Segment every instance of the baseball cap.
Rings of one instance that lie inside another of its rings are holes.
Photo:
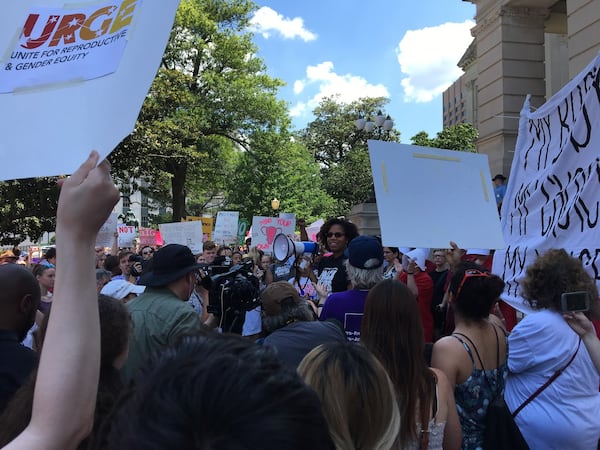
[[[286,301],[291,301],[296,304],[299,304],[301,300],[297,290],[293,285],[286,281],[272,282],[261,292],[262,310],[267,316],[275,316],[281,313],[282,305]]]
[[[145,286],[136,285],[131,283],[124,280],[112,280],[105,285],[101,290],[101,294],[109,296],[119,300],[126,298],[129,294],[134,293],[138,295],[145,291]]]
[[[382,266],[384,261],[383,252],[383,248],[378,239],[372,236],[362,235],[351,240],[348,245],[345,251],[349,264],[356,268],[365,269],[374,269]]]

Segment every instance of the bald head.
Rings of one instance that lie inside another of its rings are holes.
[[[39,285],[34,275],[27,269],[19,265],[8,264],[0,266],[0,329],[17,331],[21,335],[26,334],[27,330],[31,327],[35,318],[35,312],[40,302],[41,294]]]

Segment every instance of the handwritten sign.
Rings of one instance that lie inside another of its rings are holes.
[[[133,226],[131,226],[120,224],[117,226],[118,236],[118,243],[119,247],[124,248],[131,248],[135,246],[136,228]]]
[[[156,73],[168,39],[179,0],[144,1],[140,0],[84,0],[68,3],[61,0],[21,0],[3,3],[0,18],[0,109],[3,113],[0,123],[0,159],[5,163],[0,166],[0,180],[72,173],[94,148],[104,159],[133,129],[140,109]]]
[[[266,253],[271,253],[274,239],[277,234],[282,233],[294,239],[295,227],[295,220],[291,219],[272,217],[254,216],[252,224],[252,246],[255,246]]]
[[[157,230],[149,228],[139,228],[138,232],[139,234],[139,241],[140,245],[149,245],[153,246],[157,244],[156,238]]]
[[[114,233],[117,231],[118,217],[117,213],[111,213],[106,222],[102,226],[99,231],[97,235],[95,247],[112,247],[114,240]]]
[[[160,232],[164,245],[173,244],[179,244],[188,246],[192,251],[194,253],[202,253],[202,225],[200,221],[192,221],[190,222],[180,222],[159,224]]]
[[[488,162],[487,155],[369,140],[368,144],[383,242],[390,246],[425,248],[447,248],[451,239],[465,248],[497,249],[505,246],[501,230]]]
[[[600,160],[598,154],[600,147],[600,54],[583,71],[536,111],[531,111],[528,97],[521,112],[518,138],[502,210],[502,228],[507,247],[494,255],[493,270],[505,280],[506,286],[502,298],[514,307],[523,311],[530,309],[522,300],[521,284],[527,268],[542,252],[554,248],[562,248],[579,259],[596,282],[600,282]]]
[[[217,215],[214,233],[213,234],[213,239],[216,243],[223,244],[223,243],[228,244],[237,242],[239,211],[219,211]]]

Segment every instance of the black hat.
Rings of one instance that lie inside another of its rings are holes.
[[[492,180],[493,181],[498,180],[496,179],[506,180],[506,177],[505,176],[501,174],[497,174],[497,176],[496,174]]]
[[[165,286],[179,279],[189,273],[202,267],[204,265],[196,263],[196,259],[188,247],[180,244],[170,244],[163,247],[156,252],[153,257],[151,270],[143,274],[138,281],[138,284],[150,287],[160,287]]]

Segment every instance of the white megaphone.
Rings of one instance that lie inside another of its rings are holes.
[[[283,233],[280,233],[275,236],[273,243],[273,256],[277,262],[285,262],[292,256],[298,257],[305,253],[315,253],[318,249],[318,244],[311,241],[295,242]]]

